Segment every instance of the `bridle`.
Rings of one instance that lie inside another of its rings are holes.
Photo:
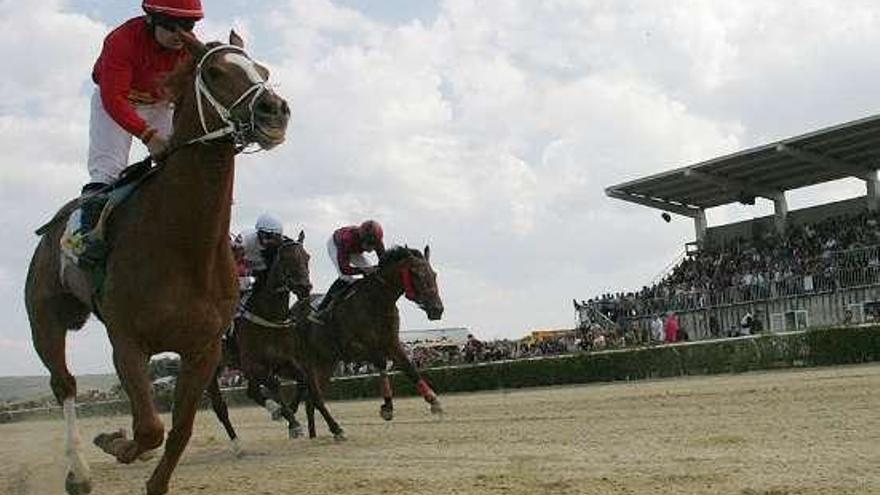
[[[267,89],[267,82],[263,80],[254,83],[247,89],[229,106],[225,106],[214,96],[202,77],[203,66],[209,57],[223,50],[232,51],[240,54],[252,61],[245,50],[237,46],[229,44],[220,44],[208,50],[203,54],[196,66],[194,78],[194,90],[199,118],[204,134],[199,137],[174,145],[155,158],[160,166],[174,153],[193,144],[202,144],[207,143],[231,136],[237,154],[242,152],[254,153],[265,149],[255,141],[253,133],[256,129],[255,118],[255,106],[258,99]],[[208,101],[224,125],[212,131],[208,129],[203,99]],[[232,110],[247,100],[249,112],[249,121],[236,120],[232,114]],[[253,144],[257,144],[257,149],[250,151],[244,151]]]
[[[203,66],[210,56],[221,51],[231,51],[236,52],[251,60],[246,51],[238,46],[226,44],[221,44],[210,49],[203,55],[196,66],[194,85],[198,113],[201,125],[205,135],[190,141],[190,143],[199,142],[203,143],[228,136],[232,136],[235,147],[243,149],[253,143],[252,138],[256,128],[254,111],[257,100],[266,90],[266,80],[256,81],[238,97],[233,103],[226,107],[213,95],[203,78]],[[222,127],[209,132],[207,124],[203,99],[208,101],[223,123]],[[247,102],[249,113],[249,121],[236,120],[231,111],[244,102]]]

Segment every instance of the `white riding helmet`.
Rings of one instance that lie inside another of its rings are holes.
[[[281,222],[273,216],[264,213],[258,217],[255,227],[258,232],[270,233],[271,234],[283,235],[283,226]]]

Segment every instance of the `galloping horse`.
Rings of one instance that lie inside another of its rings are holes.
[[[399,314],[395,304],[402,294],[423,309],[430,320],[438,320],[442,316],[443,306],[436,282],[436,274],[430,264],[430,248],[426,246],[424,253],[404,247],[395,247],[387,251],[380,261],[378,270],[359,281],[346,293],[341,295],[322,326],[308,321],[303,303],[297,303],[293,309],[297,323],[303,332],[306,345],[297,348],[297,359],[306,369],[309,375],[307,409],[310,438],[315,436],[313,407],[318,408],[325,420],[331,419],[322,397],[338,362],[370,362],[380,370],[380,387],[384,400],[379,413],[386,420],[393,419],[393,405],[390,381],[386,373],[387,360],[391,359],[415,383],[420,394],[430,405],[432,413],[443,413],[442,407],[436,394],[422,377],[406,354],[399,339]],[[294,412],[299,403],[293,403]]]
[[[181,368],[175,391],[172,424],[163,454],[145,487],[148,495],[167,493],[170,478],[190,437],[198,401],[217,368],[221,351],[221,334],[231,322],[238,298],[233,257],[228,242],[236,147],[256,143],[267,150],[283,142],[289,115],[287,103],[266,86],[267,71],[247,57],[241,39],[231,32],[228,44],[203,44],[187,33],[183,33],[184,44],[193,58],[170,74],[165,86],[176,105],[170,155],[160,164],[160,169],[126,202],[119,205],[108,221],[107,239],[113,248],[107,257],[103,290],[93,300],[90,292],[77,289],[89,286],[90,277],[75,269],[62,271],[59,239],[77,199],[65,206],[48,225],[37,232],[44,234],[32,259],[24,292],[35,349],[51,374],[51,386],[56,399],[62,404],[66,425],[66,453],[69,463],[66,488],[69,494],[87,493],[92,489],[89,468],[83,456],[75,409],[76,381],[67,368],[65,356],[66,331],[82,328],[90,313],[96,313],[107,328],[117,373],[131,404],[133,439],[116,438],[101,445],[103,449],[124,464],[163,444],[164,428],[153,402],[146,365],[149,355],[170,350],[181,355]]]
[[[301,428],[292,411],[281,398],[278,376],[295,379],[302,383],[304,375],[294,358],[296,347],[301,345],[289,317],[289,296],[292,291],[301,300],[307,300],[312,288],[309,278],[309,255],[303,247],[304,235],[301,231],[297,240],[285,239],[279,249],[274,261],[264,277],[258,279],[252,292],[242,304],[235,319],[231,345],[235,350],[224,354],[222,365],[227,365],[240,369],[244,374],[248,384],[247,393],[250,398],[274,414],[278,413],[288,421],[289,436],[293,437],[301,435]],[[228,407],[220,391],[217,377],[220,371],[218,366],[217,374],[207,389],[215,413],[227,432],[236,453],[240,453],[237,435],[228,417]],[[267,398],[260,388],[265,388],[271,395]]]

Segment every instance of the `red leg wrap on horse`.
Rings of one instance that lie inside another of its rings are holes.
[[[420,395],[428,402],[432,402],[436,399],[436,395],[429,385],[425,381],[424,379],[420,379],[417,384],[417,389]]]

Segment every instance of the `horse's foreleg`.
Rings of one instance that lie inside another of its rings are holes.
[[[315,399],[314,394],[310,393],[306,401],[306,412],[307,422],[308,428],[309,438],[316,438],[316,432],[315,417],[314,413],[315,409]]]
[[[260,406],[265,408],[270,414],[272,420],[286,419],[288,423],[288,434],[291,439],[302,435],[302,427],[295,418],[292,412],[284,403],[280,396],[280,392],[278,389],[277,381],[262,373],[256,375],[246,371],[246,377],[248,382],[247,389],[247,396]],[[263,392],[263,389],[271,393],[271,397],[266,397]]]
[[[175,398],[172,416],[172,427],[168,435],[165,450],[162,457],[147,484],[147,495],[161,495],[167,493],[169,479],[178,462],[191,436],[194,419],[198,404],[206,387],[216,371],[220,357],[220,339],[211,342],[203,352],[195,356],[181,356],[181,369],[175,388]]]
[[[242,452],[239,440],[236,432],[229,418],[228,407],[219,387],[219,377],[221,368],[218,367],[212,379],[209,383],[206,391],[212,403],[212,409],[226,431],[231,443],[233,451],[236,456],[240,456]]]
[[[389,376],[385,368],[383,366],[380,370],[380,392],[383,398],[383,404],[380,408],[380,416],[385,420],[390,422],[393,418],[393,394]]]
[[[323,392],[315,376],[310,375],[308,379],[309,381],[309,398],[307,404],[312,406],[312,410],[309,416],[309,420],[310,436],[314,428],[314,408],[318,410],[336,440],[345,440],[344,431],[332,416],[327,408],[323,398]]]
[[[113,347],[113,360],[122,386],[129,398],[132,416],[133,441],[118,433],[100,434],[95,439],[95,444],[108,453],[116,457],[119,462],[130,463],[143,453],[161,446],[164,439],[164,427],[161,422],[152,395],[152,387],[148,376],[147,365],[148,356],[139,347],[139,346],[126,337],[111,331],[110,336]]]
[[[288,424],[288,432],[289,438],[297,438],[302,436],[302,427],[295,417],[294,411],[283,399],[280,388],[280,382],[276,376],[272,376],[265,382],[267,390],[271,393],[271,400],[275,401],[280,407],[279,412],[281,416],[287,420]]]
[[[443,410],[442,406],[436,394],[430,386],[420,374],[406,354],[402,346],[398,343],[393,350],[392,354],[395,364],[402,369],[407,376],[415,383],[418,392],[430,406],[431,412],[435,414],[442,414]]]

